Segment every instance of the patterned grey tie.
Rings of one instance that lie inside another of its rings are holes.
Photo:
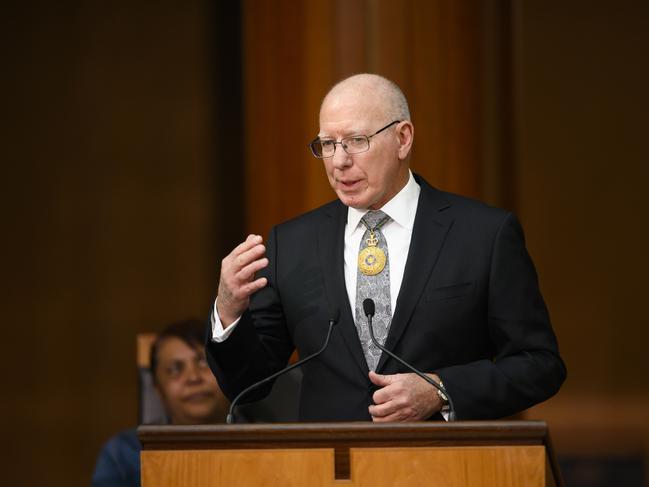
[[[373,299],[375,303],[375,314],[372,321],[375,337],[379,343],[384,344],[388,333],[392,317],[391,309],[389,260],[387,243],[380,228],[391,220],[381,210],[367,212],[363,219],[367,228],[361,240],[359,252],[368,246],[367,241],[371,233],[369,229],[374,229],[374,237],[378,240],[377,247],[384,252],[386,259],[385,266],[382,271],[375,275],[367,275],[358,268],[357,276],[355,312],[355,321],[357,330],[369,370],[376,370],[382,351],[372,343],[369,331],[368,322],[363,310],[363,301],[367,298]]]

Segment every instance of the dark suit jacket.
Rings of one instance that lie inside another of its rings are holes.
[[[437,372],[454,401],[458,419],[486,419],[507,416],[527,408],[555,394],[565,378],[565,370],[538,285],[535,269],[525,248],[522,230],[513,214],[464,197],[436,190],[417,177],[421,191],[403,280],[385,347],[424,372]],[[345,287],[343,253],[347,208],[337,200],[274,228],[266,243],[269,266],[262,272],[269,280],[268,286],[254,295],[249,308],[230,337],[222,343],[207,342],[208,359],[224,392],[231,398],[246,386],[284,367],[295,346],[302,358],[318,350],[323,344],[330,318],[339,310],[339,319],[326,352],[305,366],[300,397],[300,419],[308,421],[368,420],[373,391]],[[386,374],[408,371],[383,353],[376,372]]]

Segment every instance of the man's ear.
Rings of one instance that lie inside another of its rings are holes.
[[[397,127],[397,134],[399,142],[398,156],[400,160],[405,160],[409,156],[412,146],[414,138],[414,128],[413,124],[409,121],[404,121],[399,123]]]

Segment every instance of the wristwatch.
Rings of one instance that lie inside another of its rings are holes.
[[[437,392],[438,396],[441,400],[444,406],[448,406],[448,398],[446,394],[439,389],[437,389]],[[441,379],[438,382],[441,387],[441,388],[445,390],[445,387]]]

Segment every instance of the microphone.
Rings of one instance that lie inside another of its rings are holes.
[[[415,373],[446,396],[449,406],[449,421],[455,421],[456,415],[454,405],[451,397],[443,386],[405,361],[388,350],[377,341],[374,334],[372,322],[372,319],[375,313],[375,302],[370,298],[368,298],[363,301],[363,309],[368,321],[371,340],[379,349]]]
[[[234,409],[240,399],[252,391],[273,380],[287,372],[301,366],[305,363],[313,359],[322,353],[327,348],[334,325],[337,323],[340,314],[339,309],[335,309],[329,321],[329,325],[325,341],[322,347],[316,352],[303,359],[298,361],[271,375],[253,384],[242,391],[237,395],[231,403],[228,414],[226,418],[226,424],[233,424],[235,420]]]

